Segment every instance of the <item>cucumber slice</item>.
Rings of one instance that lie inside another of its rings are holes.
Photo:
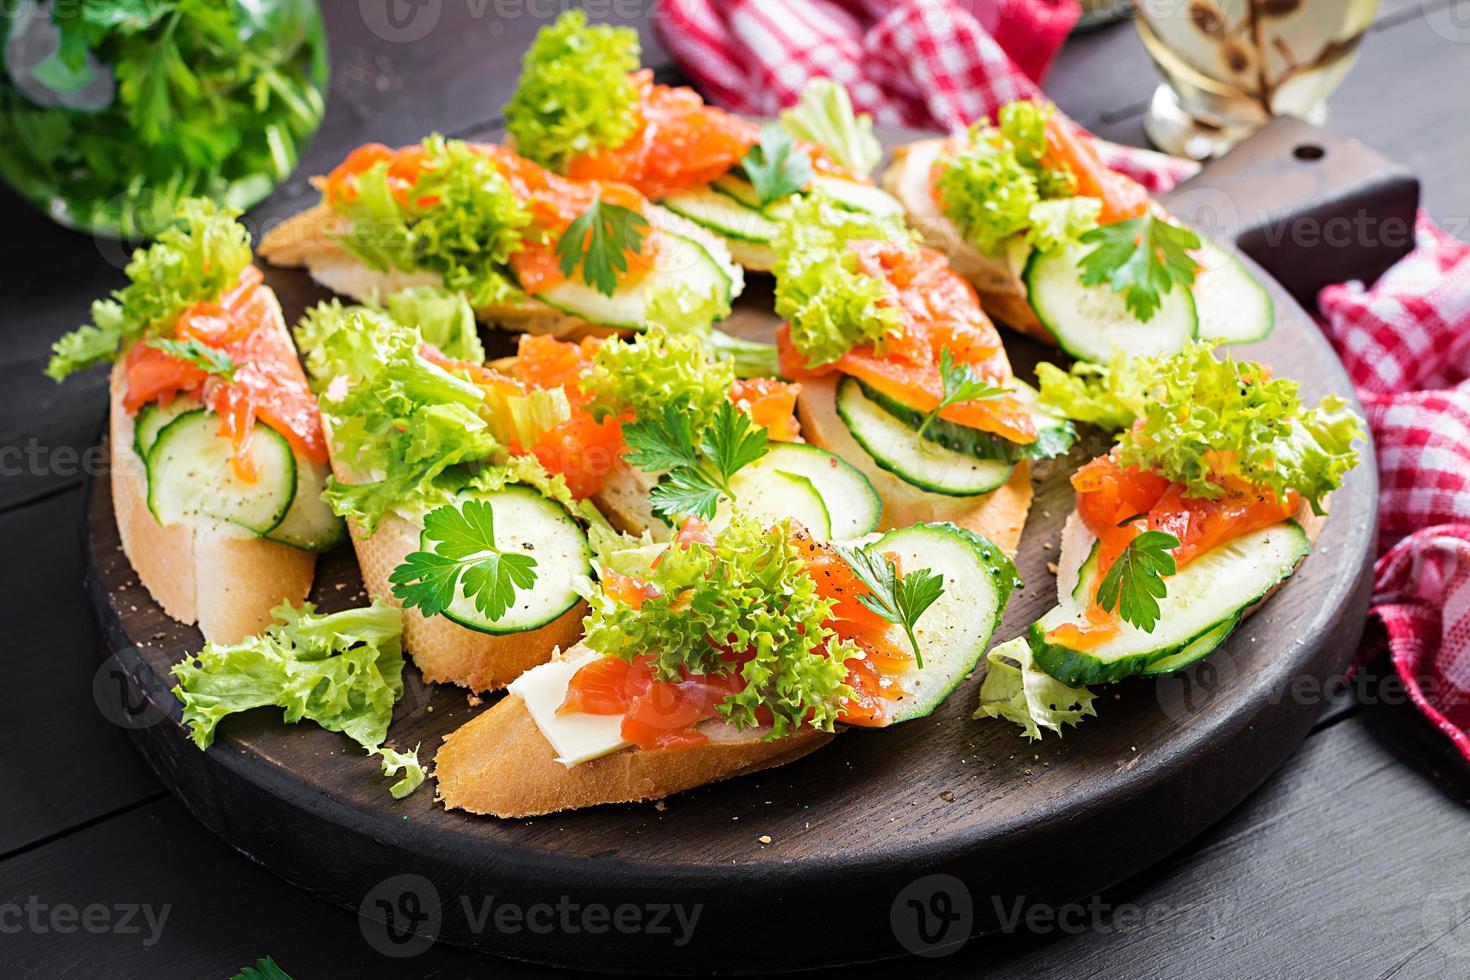
[[[158,433],[147,459],[149,509],[162,527],[202,518],[230,522],[262,535],[276,527],[288,512],[296,492],[296,462],[287,440],[267,425],[257,423],[249,452],[257,474],[254,482],[245,482],[237,478],[231,465],[232,443],[218,434],[219,417],[200,408],[178,416]]]
[[[805,478],[823,501],[830,523],[829,538],[840,541],[859,538],[877,530],[883,502],[865,474],[832,453],[811,445],[799,443],[778,443],[772,445],[766,455],[747,469],[753,470],[770,469]]]
[[[880,188],[870,184],[828,176],[817,176],[812,179],[812,190],[823,193],[846,210],[862,212],[885,218],[901,216],[904,212],[902,204],[895,198]]]
[[[728,302],[732,299],[734,284],[730,274],[700,244],[689,238],[664,232],[679,250],[662,268],[654,270],[629,287],[620,289],[611,296],[605,295],[578,278],[568,278],[549,289],[536,294],[535,298],[566,313],[595,324],[622,330],[640,330],[646,320],[649,302],[659,289],[675,282],[682,283],[699,296],[718,294]]]
[[[1160,618],[1151,634],[1123,622],[1116,637],[1088,651],[1074,650],[1046,638],[1047,634],[1063,624],[1082,622],[1084,604],[1079,597],[1093,594],[1096,562],[1084,563],[1080,577],[1089,585],[1074,594],[1074,601],[1055,608],[1030,627],[1029,638],[1037,665],[1064,684],[1074,686],[1113,682],[1133,674],[1166,672],[1186,666],[1216,648],[1229,634],[1245,610],[1292,573],[1311,548],[1304,530],[1292,520],[1235,538],[1196,559],[1167,581],[1168,594],[1160,601]]]
[[[981,495],[1002,486],[1010,477],[1014,464],[1002,460],[984,459],[958,452],[918,436],[915,430],[871,400],[858,382],[845,377],[838,385],[836,400],[837,412],[855,439],[876,465],[914,486],[943,495],[965,497]]]
[[[1198,316],[1198,336],[1202,339],[1215,339],[1227,344],[1242,344],[1261,341],[1273,331],[1275,323],[1274,302],[1266,289],[1235,255],[1209,239],[1204,239],[1203,247],[1196,253],[1201,269],[1192,288]]]
[[[167,407],[157,403],[148,403],[140,408],[134,418],[134,449],[138,456],[146,462],[150,451],[160,431],[181,414],[203,408],[197,399],[185,396],[174,397]]]
[[[1076,430],[1070,421],[1051,412],[1040,404],[1039,395],[1034,388],[1016,379],[1010,383],[1020,398],[1028,403],[1039,436],[1034,443],[1024,445],[1012,442],[999,436],[942,419],[934,419],[923,438],[955,452],[981,459],[1013,463],[1025,459],[1049,459],[1066,453],[1076,440]],[[864,395],[879,407],[916,432],[922,424],[926,413],[904,405],[895,399],[858,381]]]
[[[296,471],[296,490],[289,509],[280,523],[265,535],[268,539],[303,550],[321,552],[328,551],[344,541],[347,536],[345,523],[321,497],[330,471],[328,467],[297,455],[295,459]]]
[[[926,568],[944,576],[944,593],[919,619],[915,628],[924,667],[913,666],[894,677],[908,694],[888,702],[892,724],[928,716],[977,665],[1003,615],[1010,593],[1019,584],[1013,563],[990,542],[972,532],[947,523],[927,523],[888,532],[871,546],[878,554],[892,554],[905,572]],[[895,626],[891,636],[900,649],[909,649],[907,636]]]
[[[735,496],[735,510],[758,519],[768,526],[790,518],[801,524],[818,540],[829,540],[832,535],[830,515],[822,496],[812,481],[805,476],[771,467],[760,468],[754,465],[741,469],[731,480],[731,488]],[[728,501],[722,501],[710,528],[717,534],[729,524],[731,507]]]
[[[528,487],[511,486],[495,492],[462,495],[456,503],[469,499],[489,501],[493,514],[497,549],[531,555],[536,561],[536,581],[530,589],[515,592],[515,602],[499,619],[492,621],[477,609],[473,599],[462,590],[442,615],[467,629],[497,635],[523,632],[543,627],[571,609],[580,599],[575,583],[592,575],[591,552],[584,531],[562,506]],[[433,545],[421,535],[420,549],[431,550]]]
[[[660,205],[696,223],[729,238],[762,244],[769,243],[779,231],[779,224],[753,205],[747,205],[735,197],[710,186],[706,186],[677,192],[661,199]]]
[[[1192,292],[1175,286],[1162,296],[1162,305],[1147,322],[1139,321],[1126,307],[1123,296],[1106,285],[1084,286],[1079,279],[1079,261],[1091,250],[1089,246],[1075,243],[1049,251],[1032,254],[1024,274],[1029,300],[1041,323],[1053,334],[1064,351],[1079,360],[1105,362],[1119,350],[1130,356],[1176,353],[1197,335],[1198,319]]]

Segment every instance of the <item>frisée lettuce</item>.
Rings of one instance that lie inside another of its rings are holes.
[[[183,720],[195,745],[205,750],[213,743],[218,723],[229,715],[261,707],[280,707],[288,724],[308,719],[328,730],[345,734],[382,761],[384,776],[405,773],[389,790],[396,799],[406,796],[421,784],[425,774],[415,751],[401,752],[383,747],[395,702],[404,694],[401,612],[376,598],[368,607],[320,615],[309,602],[299,609],[284,603],[271,611],[275,621],[262,632],[234,644],[207,643],[199,653],[174,666],[172,673],[178,682],[172,691],[183,706]]]

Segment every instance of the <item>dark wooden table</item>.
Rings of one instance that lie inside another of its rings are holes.
[[[57,388],[40,375],[50,341],[87,317],[88,302],[123,281],[115,248],[55,227],[0,188],[0,326],[0,538],[11,557],[0,569],[9,670],[0,695],[0,976],[222,977],[268,953],[299,980],[332,976],[556,976],[549,971],[435,946],[407,961],[385,958],[365,939],[356,917],[285,885],[208,834],[164,791],[93,697],[101,646],[82,591],[82,484],[105,410],[105,381],[100,373]],[[1378,666],[1342,691],[1296,693],[1322,701],[1322,721],[1287,765],[1242,806],[1167,862],[1029,929],[973,942],[952,956],[902,964],[901,975],[1229,977],[1301,976],[1470,977],[1470,860],[1465,847],[1470,778]],[[310,192],[304,176],[324,171],[359,141],[409,142],[434,129],[453,135],[492,130],[529,37],[560,4],[427,1],[416,9],[438,21],[393,31],[381,15],[382,0],[325,2],[335,70],[328,117],[296,177],[251,216],[265,224],[297,209]],[[1469,0],[1386,0],[1359,64],[1333,99],[1330,126],[1412,167],[1423,180],[1426,207],[1448,230],[1470,236]],[[1069,42],[1045,88],[1074,118],[1107,138],[1142,143],[1141,113],[1157,79],[1131,27],[1119,25]],[[656,0],[588,5],[642,29],[647,63],[678,77],[646,26]]]

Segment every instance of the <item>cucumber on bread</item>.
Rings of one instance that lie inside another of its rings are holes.
[[[607,297],[571,278],[538,295],[476,309],[479,321],[516,331],[565,339],[626,333],[642,326],[648,293],[666,281],[698,286],[702,293],[720,291],[729,302],[743,290],[743,276],[722,238],[665,209],[650,204],[645,212],[650,222],[676,240],[688,261],[679,262],[684,268],[650,272],[635,285]],[[378,303],[391,294],[413,286],[443,285],[437,274],[420,270],[374,269],[343,249],[338,240],[349,228],[349,221],[322,202],[280,223],[263,236],[258,254],[277,266],[304,267],[319,284],[362,303]]]

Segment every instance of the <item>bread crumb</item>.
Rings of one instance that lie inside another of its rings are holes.
[[[758,839],[760,843],[764,845],[768,845],[772,843],[772,839],[770,835],[761,835]]]
[[[477,707],[483,704],[483,699],[475,693],[469,693],[467,696],[467,702],[470,707]]]
[[[1059,568],[1056,562],[1047,562],[1046,566],[1048,571],[1055,577],[1059,572]]]
[[[946,790],[940,792],[939,797],[941,800],[947,803],[952,803],[955,799],[954,791]]]

